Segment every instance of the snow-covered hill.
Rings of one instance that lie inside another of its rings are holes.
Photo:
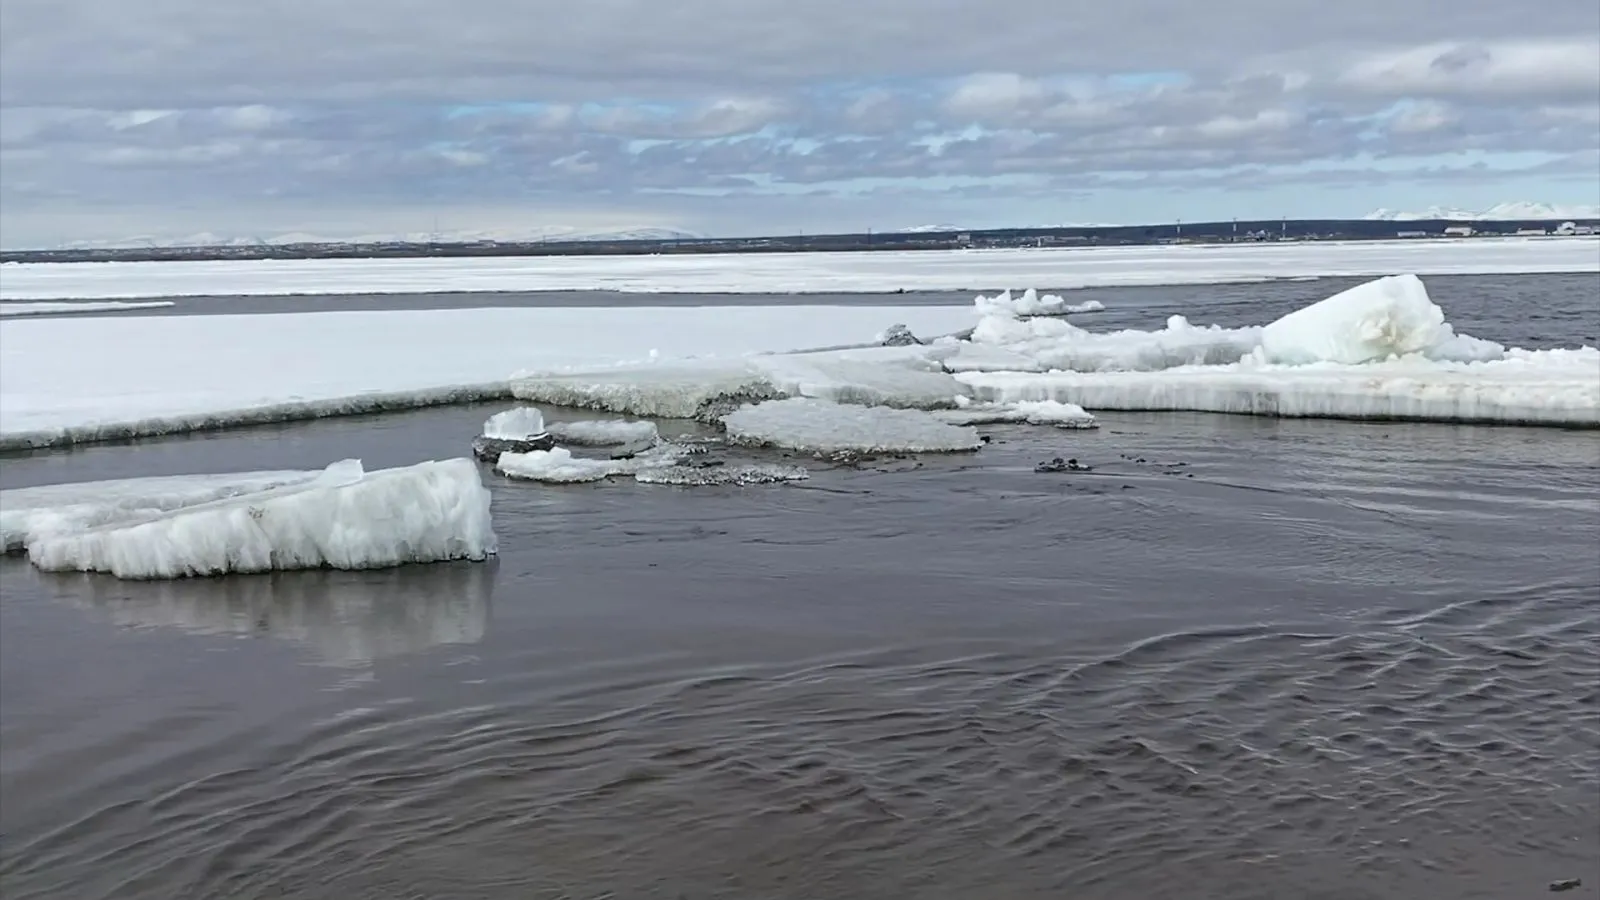
[[[1433,220],[1476,221],[1513,221],[1546,220],[1551,221],[1600,218],[1600,205],[1554,205],[1535,202],[1522,201],[1502,203],[1481,211],[1435,206],[1418,212],[1402,211],[1380,208],[1362,218],[1369,220],[1400,221]]]

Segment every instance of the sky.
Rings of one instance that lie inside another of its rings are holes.
[[[1379,207],[1480,209],[1505,201],[1600,205],[1600,4],[1592,0],[1205,0],[565,0],[5,0],[0,6],[0,245],[14,248],[210,234],[228,238],[421,234],[507,236],[662,227],[720,236],[886,230],[940,224],[970,228],[1363,215]]]

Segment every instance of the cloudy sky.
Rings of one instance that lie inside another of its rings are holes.
[[[0,3],[0,243],[12,248],[134,236],[441,233],[671,227],[718,235],[888,229],[944,222],[970,227],[1292,216],[1358,216],[1378,207],[1486,207],[1502,200],[1600,204],[1600,2],[1577,0],[573,0],[6,0]]]

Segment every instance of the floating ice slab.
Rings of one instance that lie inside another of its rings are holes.
[[[144,301],[136,302],[114,301],[92,301],[90,302],[8,302],[0,303],[0,317],[9,317],[76,314],[123,311],[172,307],[176,305],[174,301]]]
[[[1177,410],[1294,417],[1413,420],[1592,427],[1600,424],[1600,350],[1532,351],[1514,351],[1506,360],[1477,363],[1450,363],[1413,359],[1363,365],[1257,366],[1246,365],[1187,367],[1150,372],[967,373],[960,376],[982,399],[996,403],[1047,400],[1075,403],[1094,410]]]
[[[567,444],[593,446],[616,446],[648,443],[656,440],[660,435],[654,422],[621,420],[580,420],[554,423],[549,426],[550,432],[557,441]]]
[[[575,456],[568,448],[560,447],[523,453],[503,453],[496,465],[498,471],[510,478],[558,484],[594,482],[617,476],[634,476],[648,470],[667,467],[676,463],[685,453],[683,448],[668,444],[661,444],[645,452],[624,459],[596,459]]]
[[[523,400],[573,408],[592,409],[645,417],[709,420],[746,402],[783,396],[765,373],[745,359],[685,361],[599,369],[586,372],[524,374],[511,381],[512,395]]]
[[[808,452],[903,452],[907,453],[976,451],[982,444],[975,429],[947,424],[930,413],[915,410],[849,405],[808,398],[769,401],[740,409],[723,418],[729,439],[736,443],[792,449]]]
[[[481,560],[497,551],[490,513],[490,496],[470,459],[454,459],[366,473],[353,460],[333,466],[309,482],[261,491],[80,531],[47,533],[28,543],[29,559],[43,570],[105,572],[129,579],[158,579],[314,568],[361,569],[460,559]]]
[[[595,409],[637,416],[713,421],[739,407],[759,400],[809,397],[842,403],[928,409],[951,407],[970,390],[943,370],[937,358],[953,350],[944,346],[910,345],[759,355],[730,360],[698,360],[603,368],[582,372],[524,374],[513,381],[512,391],[519,399],[569,407]]]
[[[1029,288],[1015,298],[1008,289],[995,296],[979,296],[975,298],[974,304],[979,314],[1018,317],[1058,316],[1104,310],[1104,304],[1097,300],[1089,300],[1073,304],[1059,295],[1039,295],[1034,288]]]
[[[936,417],[949,424],[958,425],[1011,424],[1051,425],[1059,428],[1090,429],[1099,427],[1096,418],[1078,405],[1051,400],[1018,402],[1007,404],[972,404],[953,410],[935,412]]]
[[[1165,328],[1156,331],[1126,330],[1111,332],[1092,332],[1061,319],[1018,319],[1002,316],[988,316],[981,320],[970,337],[976,346],[991,345],[1032,360],[1034,369],[1063,369],[1075,371],[1129,371],[1155,370],[1178,366],[1224,364],[1238,361],[1260,346],[1260,327],[1230,328],[1191,325],[1183,316],[1170,316]],[[965,363],[965,371],[975,371],[973,362],[982,360],[981,354],[988,350],[954,357]]]
[[[314,481],[322,472],[290,470],[201,475],[163,476],[49,485],[0,491],[0,531],[7,554],[24,550],[28,544],[46,535],[80,531],[120,521],[128,521],[222,499]]]
[[[1375,276],[1407,271],[1423,275],[1600,271],[1600,243],[1593,239],[1545,239],[1292,242],[1245,245],[1176,245],[1119,247],[833,253],[710,254],[383,259],[61,263],[7,265],[0,281],[0,300],[49,300],[191,296],[598,290],[633,292],[757,293],[961,290],[988,291],[1031,285],[1054,289],[1095,286],[1223,283],[1312,276]]]
[[[545,308],[358,311],[257,315],[5,319],[0,329],[0,449],[136,437],[267,422],[510,397],[512,376],[520,370],[556,371],[599,367],[652,358],[721,357],[868,341],[888,323],[902,321],[925,333],[944,333],[971,323],[971,310],[958,307],[793,307]]]
[[[523,441],[545,434],[546,428],[541,410],[531,407],[519,407],[490,416],[485,422],[481,434],[485,437],[500,440]]]
[[[546,432],[541,411],[531,407],[519,407],[492,415],[485,423],[479,436],[472,441],[473,456],[481,461],[493,463],[506,452],[521,453],[550,449],[554,444],[555,438]]]

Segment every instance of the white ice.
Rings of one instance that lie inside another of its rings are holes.
[[[174,301],[147,301],[135,302],[113,301],[93,301],[91,302],[0,302],[0,317],[12,317],[122,311],[172,307],[176,305]]]
[[[523,441],[542,435],[547,431],[541,411],[532,407],[517,407],[493,415],[486,420],[481,431],[481,436],[497,440]]]
[[[1230,328],[1194,324],[1177,315],[1156,330],[1090,331],[1062,318],[1020,317],[1006,304],[981,317],[966,340],[947,337],[917,346],[762,355],[731,361],[667,362],[547,376],[527,375],[513,386],[519,397],[649,416],[697,416],[717,420],[734,407],[763,399],[801,398],[864,405],[947,411],[934,418],[953,423],[1043,421],[1051,415],[1041,407],[1026,415],[1017,404],[1049,402],[1096,410],[1183,410],[1361,418],[1400,418],[1590,426],[1600,423],[1600,351],[1590,347],[1542,351],[1519,350],[1455,332],[1418,277],[1408,275],[1372,280],[1264,325]],[[1067,425],[1076,417],[1063,410],[1056,425]]]
[[[1504,424],[1600,426],[1600,350],[1513,351],[1505,360],[1475,363],[1438,362],[1415,358],[1360,365],[1318,363],[1304,366],[1254,365],[1193,366],[1143,372],[968,373],[961,376],[983,400],[998,403],[1046,400],[1072,402],[1094,410],[1161,410],[1358,419],[1406,419]]]
[[[1097,286],[1223,283],[1317,276],[1374,276],[1403,271],[1426,275],[1600,271],[1600,242],[1592,238],[1502,239],[1329,242],[984,250],[516,257],[6,264],[0,277],[0,301],[193,296],[589,290],[714,293],[871,292],[955,290],[990,291],[1033,285],[1055,290]]]
[[[1417,276],[1407,275],[1386,277],[1358,285],[1319,302],[1286,315],[1261,330],[1259,358],[1265,362],[1292,365],[1320,362],[1359,364],[1416,354],[1437,361],[1485,361],[1503,358],[1505,349],[1502,345],[1456,334]]]
[[[558,371],[661,358],[736,358],[747,353],[860,343],[894,322],[904,322],[921,334],[945,334],[970,324],[972,311],[958,307],[785,306],[781,307],[502,308],[407,311],[0,320],[0,449],[163,434],[208,428],[510,397],[510,378],[520,370]]]
[[[655,423],[647,421],[605,420],[578,420],[549,424],[549,432],[557,441],[565,444],[599,446],[628,445],[654,441],[659,437],[658,429]]]
[[[627,459],[600,459],[575,456],[569,449],[563,447],[519,453],[510,452],[501,454],[495,466],[498,471],[510,478],[557,484],[589,483],[619,476],[633,476],[643,471],[672,466],[682,457],[682,450],[671,445],[660,445],[655,448]]]
[[[759,355],[725,360],[665,361],[651,364],[601,368],[582,372],[524,373],[512,381],[512,395],[527,401],[658,418],[714,419],[738,406],[758,400],[806,397],[845,403],[921,409],[950,408],[971,390],[942,367],[938,358],[955,350],[953,343],[899,347],[876,347]]]
[[[1034,288],[1028,288],[1019,296],[1013,297],[1009,289],[995,296],[978,295],[973,302],[980,315],[1041,316],[1055,316],[1104,310],[1104,304],[1097,300],[1089,300],[1074,304],[1057,295],[1039,295]]]
[[[1059,428],[1090,429],[1098,427],[1098,422],[1094,416],[1076,404],[1049,400],[995,404],[987,403],[969,403],[957,409],[935,412],[936,417],[945,422],[956,425],[974,425],[1020,423],[1034,425],[1051,425]]]
[[[917,410],[840,404],[808,397],[768,401],[739,409],[723,418],[729,440],[746,445],[783,448],[811,452],[898,452],[907,453],[976,451],[982,444],[974,428],[948,424],[932,414]]]
[[[18,552],[38,538],[52,534],[79,531],[119,521],[125,521],[273,488],[310,482],[322,473],[318,471],[272,471],[198,475],[164,476],[48,485],[0,491],[0,531],[6,553]]]
[[[453,459],[365,473],[356,460],[335,464],[308,481],[78,530],[50,531],[31,538],[27,548],[31,563],[44,570],[104,572],[128,579],[156,579],[316,568],[363,569],[452,560],[483,560],[498,549],[490,515],[490,495],[471,459]]]

